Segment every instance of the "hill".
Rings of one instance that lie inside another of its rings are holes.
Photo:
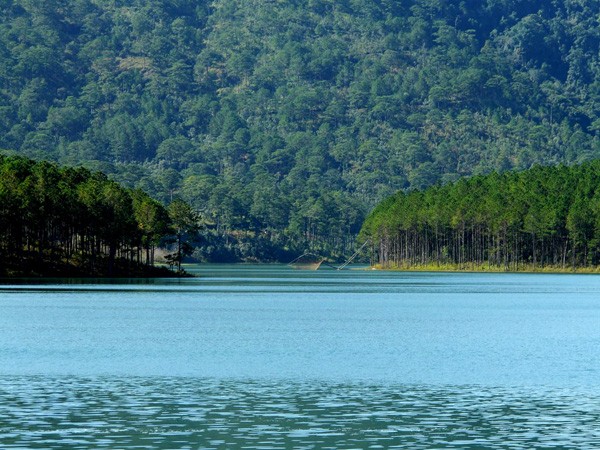
[[[267,259],[281,257],[287,251],[308,248],[335,256],[349,251],[369,209],[398,189],[418,189],[475,174],[583,161],[600,156],[600,46],[599,1],[551,0],[291,0],[216,0],[210,3],[193,0],[2,0],[0,11],[0,147],[27,156],[104,171],[117,181],[142,189],[165,203],[178,195],[199,210],[210,233],[200,254],[206,257]]]

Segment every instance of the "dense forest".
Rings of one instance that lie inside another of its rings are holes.
[[[171,234],[176,244],[171,260],[181,270],[180,264],[185,252],[182,248],[182,234],[190,230],[188,205],[176,200],[166,209],[158,202],[139,190],[126,189],[100,173],[81,168],[61,168],[45,161],[37,162],[21,157],[0,157],[0,276],[13,275],[73,275],[146,276],[173,275],[172,272],[153,269],[155,247]]]
[[[421,189],[467,176],[564,162],[568,164],[600,157],[600,33],[599,0],[243,0],[0,0],[0,148],[30,157],[100,170],[131,188],[140,188],[165,204],[178,195],[200,213],[206,236],[197,256],[211,259],[280,258],[305,248],[335,256],[349,252],[365,215],[377,202],[401,189]]]
[[[400,192],[379,204],[365,222],[362,232],[362,239],[370,238],[374,244],[375,262],[385,267],[409,268],[414,267],[444,267],[475,269],[496,268],[507,270],[596,267],[600,265],[600,160],[575,166],[537,167],[521,172],[494,173],[483,176],[476,176],[443,186],[431,187],[423,191]]]

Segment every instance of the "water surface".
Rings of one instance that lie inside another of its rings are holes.
[[[446,274],[361,271],[295,271],[282,266],[199,266],[197,279],[128,281],[118,280],[21,280],[0,285],[0,448],[393,448],[591,448],[599,445],[600,387],[600,277],[585,275],[479,274]]]

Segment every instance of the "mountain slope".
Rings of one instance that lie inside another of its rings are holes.
[[[0,27],[0,147],[32,157],[90,166],[166,201],[179,195],[200,210],[216,236],[232,230],[245,230],[235,249],[236,255],[253,254],[258,237],[274,247],[308,248],[338,254],[348,250],[367,212],[378,201],[399,189],[419,188],[473,174],[544,164],[579,162],[600,156],[600,56],[599,1],[568,1],[498,0],[451,2],[440,0],[295,0],[217,0],[211,3],[188,0],[139,1],[131,0],[2,0]]]

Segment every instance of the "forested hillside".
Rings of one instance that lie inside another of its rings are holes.
[[[535,270],[550,267],[556,269],[600,266],[600,160],[578,166],[538,167],[522,172],[493,173],[486,176],[477,176],[454,183],[405,194],[400,192],[379,204],[364,223],[361,239],[372,239],[377,262],[385,267],[409,268],[414,267],[443,267],[465,269]]]
[[[495,170],[524,169],[536,164],[574,163],[600,156],[600,29],[598,0],[214,0],[0,0],[0,147],[31,157],[99,169],[132,187],[141,188],[163,202],[180,196],[201,212],[208,234],[203,251],[208,258],[226,244],[231,257],[250,255],[261,259],[277,254],[277,249],[311,249],[336,255],[349,250],[366,214],[378,201],[400,189],[421,188]]]

